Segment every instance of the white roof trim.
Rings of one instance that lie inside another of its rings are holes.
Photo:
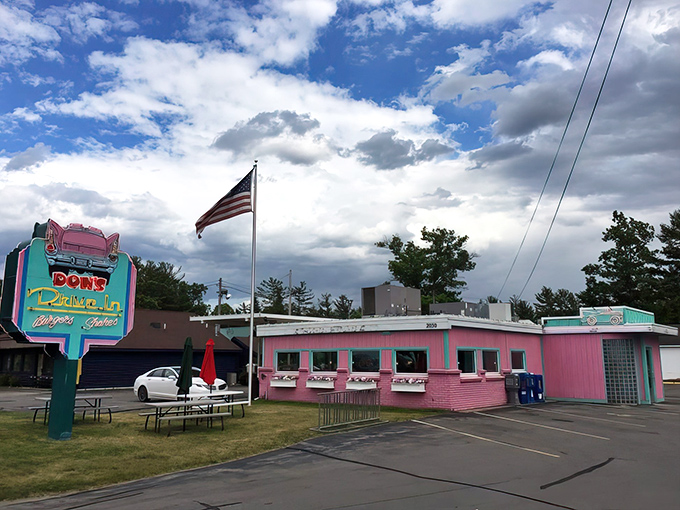
[[[287,315],[282,314],[260,313],[254,313],[254,319],[269,320],[275,320],[291,322],[319,322],[336,320],[327,318]],[[242,321],[246,323],[250,322],[250,313],[244,314],[231,314],[215,316],[193,316],[189,318],[189,320],[203,323],[208,323],[234,321]]]
[[[552,326],[544,328],[543,335],[568,334],[617,333],[650,333],[674,336],[678,336],[678,328],[657,324],[642,323],[640,324],[611,325],[589,326]]]
[[[422,331],[429,330],[448,330],[454,327],[459,327],[540,334],[542,330],[541,326],[537,325],[450,315],[429,315],[425,316],[386,317],[345,320],[331,320],[326,322],[314,324],[308,323],[302,324],[296,323],[258,325],[256,333],[260,337],[324,334],[370,332]]]

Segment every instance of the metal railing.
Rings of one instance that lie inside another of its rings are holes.
[[[380,420],[380,389],[367,389],[365,390],[355,390],[337,391],[319,394],[319,430],[323,430],[345,426],[365,423]]]

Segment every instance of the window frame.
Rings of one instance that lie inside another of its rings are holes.
[[[527,371],[526,358],[526,351],[523,349],[510,349],[510,366],[513,373],[522,373]],[[521,354],[522,356],[522,360],[523,368],[519,369],[514,368],[513,363],[513,357],[512,357],[514,353]]]
[[[301,351],[297,350],[281,350],[274,353],[274,359],[275,371],[278,372],[296,373],[299,372],[301,360]],[[280,369],[279,355],[284,354],[290,355],[293,354],[297,354],[298,357],[297,362],[297,369],[293,369],[285,370]]]
[[[476,375],[478,371],[477,348],[467,347],[458,347],[456,350],[456,365],[457,369],[461,371],[461,375]],[[472,352],[473,371],[463,371],[460,366],[460,356],[461,352]]]
[[[495,374],[500,374],[501,370],[500,349],[494,348],[480,348],[482,364],[482,369],[488,373]],[[491,370],[485,367],[485,363],[484,356],[485,353],[495,353],[495,363],[498,370]]]
[[[310,353],[310,372],[315,373],[337,373],[339,355],[338,350],[311,350]],[[335,369],[325,370],[316,370],[314,362],[314,354],[325,353],[335,354]]]
[[[374,349],[353,349],[349,351],[349,373],[366,374],[379,374],[381,367],[381,349],[376,348]],[[378,363],[377,370],[365,371],[360,371],[354,370],[354,355],[358,352],[378,352],[377,361]]]
[[[396,375],[407,375],[412,374],[423,375],[427,375],[429,368],[429,352],[427,348],[422,348],[405,347],[401,348],[393,348],[393,373]],[[425,357],[425,371],[420,372],[402,372],[398,370],[398,364],[397,357],[399,351],[405,352],[424,353]]]

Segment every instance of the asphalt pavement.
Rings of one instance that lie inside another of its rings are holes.
[[[559,508],[635,510],[653,508],[676,508],[680,499],[680,385],[665,387],[666,401],[652,406],[623,406],[557,402],[462,413],[449,413],[421,420],[384,425],[311,439],[284,449],[228,463],[126,483],[87,492],[29,501],[0,503],[0,508],[17,510],[116,509],[146,510],[163,509],[320,509],[491,509],[526,510]],[[0,392],[0,406],[6,403]]]

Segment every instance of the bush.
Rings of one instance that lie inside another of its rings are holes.
[[[16,386],[20,386],[20,382],[19,378],[10,374],[0,374],[0,386],[7,386],[11,387]]]

